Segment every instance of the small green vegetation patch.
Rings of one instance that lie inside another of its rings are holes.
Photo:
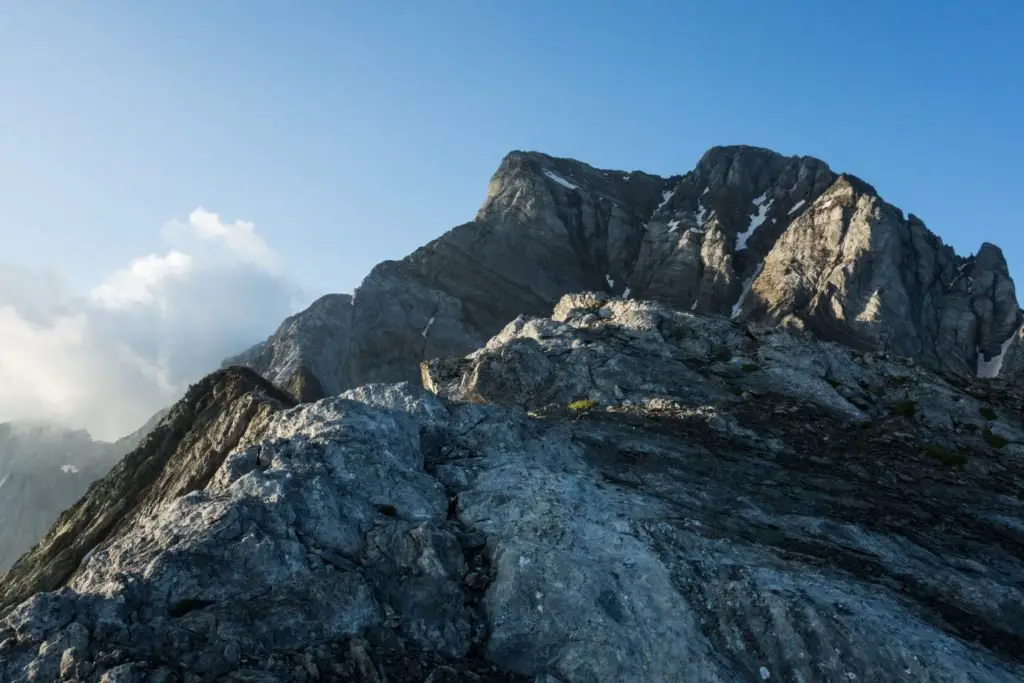
[[[828,384],[834,388],[838,388],[842,386],[841,382],[837,380],[829,378],[827,378],[826,381]]]
[[[987,420],[994,420],[997,418],[997,414],[995,410],[987,406],[983,406],[979,412],[982,417]]]
[[[598,401],[590,399],[584,399],[575,401],[568,404],[568,411],[577,413],[591,411],[598,405]]]
[[[924,453],[928,456],[948,466],[955,467],[963,466],[967,461],[966,455],[958,452],[953,452],[934,444],[928,444],[924,446]]]
[[[909,418],[913,417],[916,411],[916,405],[914,401],[910,400],[903,400],[893,405],[892,410],[892,414],[896,416]]]
[[[752,363],[745,363],[740,367],[743,372],[749,373],[757,371],[760,367],[756,364]]]
[[[1000,449],[1006,446],[1009,442],[1009,440],[999,435],[995,434],[990,431],[985,431],[984,437],[989,446],[995,449]]]

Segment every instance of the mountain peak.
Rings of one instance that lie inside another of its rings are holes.
[[[339,301],[331,316],[320,316],[317,305],[296,318],[320,321],[306,326],[289,319],[269,342],[240,360],[308,400],[368,382],[418,381],[418,363],[429,357],[471,352],[519,314],[542,315],[567,293],[598,289],[614,297],[650,299],[683,310],[794,328],[860,348],[885,349],[965,375],[978,373],[978,348],[991,355],[1011,338],[1018,316],[1017,300],[1000,255],[984,246],[975,259],[978,276],[962,277],[964,261],[917,219],[882,201],[874,187],[853,174],[833,172],[825,162],[810,156],[788,156],[754,145],[728,145],[709,148],[691,171],[667,178],[642,172],[601,169],[573,159],[524,150],[509,151],[490,180],[488,194],[475,219],[453,229],[403,259],[375,267],[350,300]],[[1017,372],[1015,341],[1000,372]]]
[[[839,176],[836,182],[840,182],[848,186],[856,192],[862,194],[874,196],[878,196],[878,193],[873,186],[859,177],[850,173],[843,172]]]
[[[502,683],[550,680],[917,679],[953,680],[967,670],[986,683],[1021,679],[1020,577],[1020,511],[1010,496],[1024,482],[1024,396],[1003,380],[1024,374],[1020,311],[1001,250],[985,242],[974,257],[960,258],[919,220],[882,201],[870,184],[818,161],[745,145],[710,149],[691,172],[669,178],[603,169],[534,152],[512,152],[501,162],[479,214],[405,257],[377,265],[352,295],[328,295],[284,322],[274,335],[190,388],[140,444],[72,506],[0,582],[0,680],[491,680]]]
[[[772,149],[758,146],[741,144],[734,144],[730,145],[716,145],[709,148],[701,156],[697,164],[698,167],[715,165],[720,159],[729,159],[741,163],[745,160],[758,159],[763,161],[776,162],[800,158],[793,156],[786,156]]]

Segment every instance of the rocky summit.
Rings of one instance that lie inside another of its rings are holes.
[[[917,218],[885,202],[872,186],[852,175],[833,172],[824,162],[808,157],[788,157],[754,146],[713,147],[686,175],[665,178],[637,172],[599,170],[577,161],[521,151],[508,154],[491,180],[486,199],[476,217],[402,259],[378,264],[353,295],[330,294],[285,322],[270,339],[225,364],[246,364],[303,399],[315,399],[371,382],[416,381],[419,361],[443,355],[462,355],[476,349],[518,314],[546,315],[564,294],[596,290],[620,297],[657,301],[679,309],[783,326],[863,350],[889,351],[914,358],[932,368],[977,376],[1019,377],[1024,369],[1020,330],[1022,317],[1004,258],[998,247],[983,243],[975,256],[960,257]]]
[[[194,386],[132,450],[70,506],[0,581],[0,682],[63,681],[90,683],[365,683],[860,682],[1007,683],[1024,680],[1024,352],[1020,351],[1021,314],[1002,252],[985,243],[973,257],[959,257],[917,219],[884,202],[868,183],[814,160],[751,147],[711,149],[690,173],[672,178],[596,169],[579,162],[519,151],[503,159],[477,217],[401,260],[377,265],[353,295],[329,294]]]
[[[1024,422],[1024,394],[1006,382],[931,370],[913,359],[821,341],[787,329],[696,314],[598,292],[562,297],[549,317],[519,316],[473,354],[422,363],[418,383],[372,384],[303,405],[244,367],[220,370],[194,387],[143,442],[66,513],[0,584],[0,681],[374,681],[480,682],[675,681],[1020,681],[1024,675]]]

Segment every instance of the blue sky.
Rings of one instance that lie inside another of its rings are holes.
[[[180,0],[68,2],[0,2],[0,420],[43,419],[86,429],[104,439],[131,432],[227,356],[270,334],[285,316],[325,291],[351,291],[378,260],[400,257],[476,214],[493,171],[508,150],[527,149],[578,158],[600,167],[673,174],[686,172],[712,145],[743,143],[817,156],[872,183],[886,199],[921,218],[965,255],[987,240],[1002,245],[1017,276],[1024,272],[1021,196],[1024,106],[1024,4],[1017,2],[826,2],[819,0],[670,2],[579,0],[475,0],[389,1]]]
[[[983,239],[1001,244],[1018,274],[1024,271],[1020,156],[1024,150],[1024,4],[1013,2],[668,2],[569,0],[290,3],[232,0],[137,3],[126,1],[5,3],[0,11],[0,260],[25,266],[58,267],[79,287],[91,287],[112,270],[160,247],[159,226],[201,206],[229,220],[252,220],[291,273],[313,292],[351,290],[377,260],[398,257],[472,216],[483,199],[489,177],[506,151],[519,147],[579,158],[597,166],[683,173],[713,144],[748,143],[817,157],[868,180],[890,201],[918,215],[961,252],[972,252]]]

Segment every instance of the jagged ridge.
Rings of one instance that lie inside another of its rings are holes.
[[[289,322],[244,362],[282,387],[310,387],[303,399],[332,394],[369,382],[415,380],[417,363],[430,357],[465,354],[477,347],[518,314],[543,315],[565,293],[594,289],[620,296],[654,300],[681,309],[791,327],[858,348],[888,349],[940,368],[968,374],[1015,377],[1024,363],[1019,334],[1021,315],[1001,251],[985,243],[976,258],[961,259],[918,219],[884,202],[871,185],[849,174],[835,174],[824,162],[810,157],[787,157],[757,146],[712,147],[687,174],[665,178],[639,172],[601,170],[576,161],[521,150],[508,154],[492,178],[484,204],[473,221],[457,227],[399,261],[384,262],[373,269],[352,298],[334,294],[329,315],[321,301]]]
[[[133,451],[126,456],[105,475],[90,485],[86,493],[78,502],[62,513],[48,533],[27,553],[16,562],[4,577],[0,597],[0,612],[40,591],[49,591],[67,583],[79,568],[86,555],[131,525],[137,517],[151,511],[162,502],[204,487],[229,451],[235,447],[261,411],[294,405],[295,400],[248,368],[234,367],[213,373],[189,388],[184,398],[173,406]],[[247,406],[238,416],[231,416],[240,402]]]

